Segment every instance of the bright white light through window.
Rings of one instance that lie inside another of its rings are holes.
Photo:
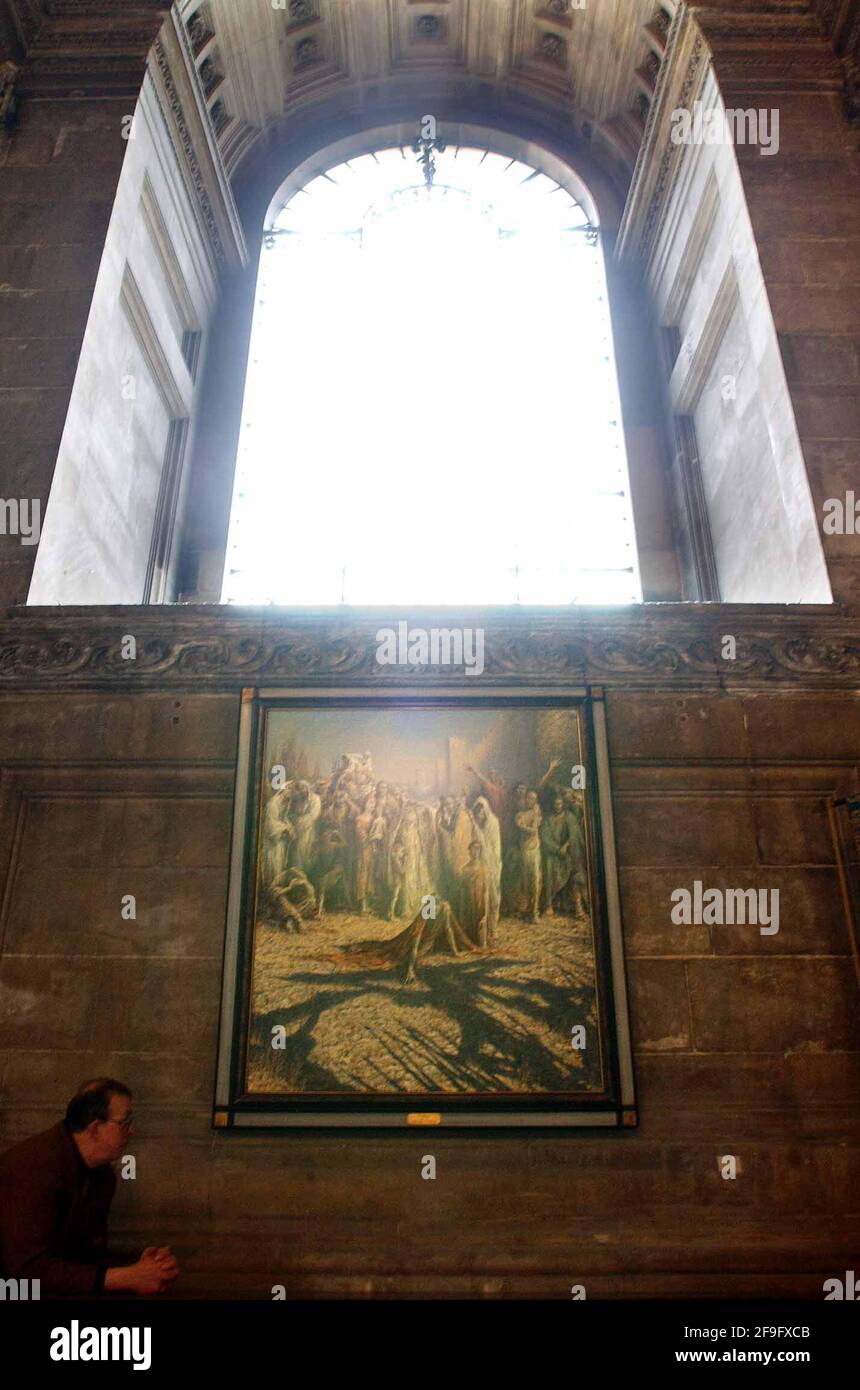
[[[361,156],[314,178],[292,197],[275,224],[278,235],[261,256],[224,584],[225,603],[311,605],[631,603],[641,599],[602,253],[588,238],[586,214],[566,190],[520,161],[464,147],[437,155],[436,183],[428,194],[415,154],[407,147]]]

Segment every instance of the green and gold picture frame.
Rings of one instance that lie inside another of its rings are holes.
[[[214,1121],[218,1127],[615,1126],[636,1124],[636,1114],[602,691],[499,691],[478,697],[458,688],[403,691],[247,690],[242,703]]]

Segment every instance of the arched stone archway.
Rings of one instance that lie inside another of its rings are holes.
[[[494,103],[481,96],[481,84],[465,82],[454,96],[443,84],[422,84],[419,95],[401,81],[385,102],[377,98],[368,112],[365,95],[355,90],[351,104],[342,95],[296,115],[254,146],[236,171],[236,192],[248,247],[249,267],[226,284],[213,331],[209,370],[204,386],[187,516],[185,572],[188,596],[207,602],[219,601],[253,309],[254,286],[264,229],[292,191],[314,174],[355,153],[412,143],[425,110],[435,115],[443,138],[451,145],[476,145],[518,158],[548,175],[578,198],[601,231],[643,592],[646,600],[667,600],[683,596],[668,483],[668,449],[662,407],[662,386],[653,348],[655,325],[635,273],[617,263],[613,252],[624,204],[620,171],[595,155],[569,125],[533,103]]]

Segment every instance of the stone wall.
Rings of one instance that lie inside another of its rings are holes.
[[[54,1121],[76,1082],[99,1071],[120,1075],[135,1089],[137,1180],[119,1183],[114,1225],[124,1245],[170,1241],[184,1264],[183,1294],[260,1295],[282,1282],[291,1294],[541,1294],[566,1298],[573,1282],[585,1282],[588,1295],[819,1295],[823,1278],[853,1266],[860,1232],[853,1196],[860,1180],[860,1009],[827,812],[829,798],[857,773],[860,709],[850,645],[826,617],[801,627],[769,615],[758,629],[738,610],[713,619],[675,609],[656,617],[583,617],[572,627],[514,620],[510,632],[489,643],[488,683],[548,680],[559,689],[597,678],[605,683],[641,1126],[634,1131],[545,1135],[223,1133],[210,1127],[240,685],[330,681],[332,663],[366,687],[355,638],[342,627],[186,614],[168,630],[156,615],[109,613],[94,632],[79,616],[7,624],[0,653],[0,815],[2,930],[0,964],[0,1142],[5,1145]],[[767,937],[750,927],[680,927],[670,923],[670,892],[699,878],[706,886],[779,888],[780,931]],[[709,674],[706,658],[728,616],[744,671]],[[117,643],[127,631],[140,635],[140,670],[124,673]],[[421,1182],[418,1159],[429,1151],[437,1157],[437,1181]],[[738,1158],[739,1178],[722,1180],[717,1159],[730,1152]],[[120,899],[135,894],[138,920],[122,921]]]
[[[37,500],[44,519],[79,356],[126,145],[121,138],[119,114],[110,104],[46,102],[30,106],[25,124],[9,139],[0,138],[0,405],[0,497]],[[21,544],[17,535],[0,535],[0,602],[25,602],[38,547]]]
[[[51,493],[29,595],[30,603],[135,603],[172,596],[179,547],[176,532],[184,457],[192,444],[198,377],[205,355],[208,324],[218,285],[175,164],[152,73],[148,73],[131,123],[127,121],[128,143],[122,143],[118,112],[104,138],[126,151],[94,291],[57,459]],[[152,552],[160,540],[164,553],[159,564]]]

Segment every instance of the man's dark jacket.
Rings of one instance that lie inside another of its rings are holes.
[[[40,1279],[42,1296],[102,1294],[107,1260],[107,1217],[117,1182],[111,1165],[90,1169],[84,1164],[68,1127],[62,1122],[0,1154],[0,1272],[5,1278]]]

